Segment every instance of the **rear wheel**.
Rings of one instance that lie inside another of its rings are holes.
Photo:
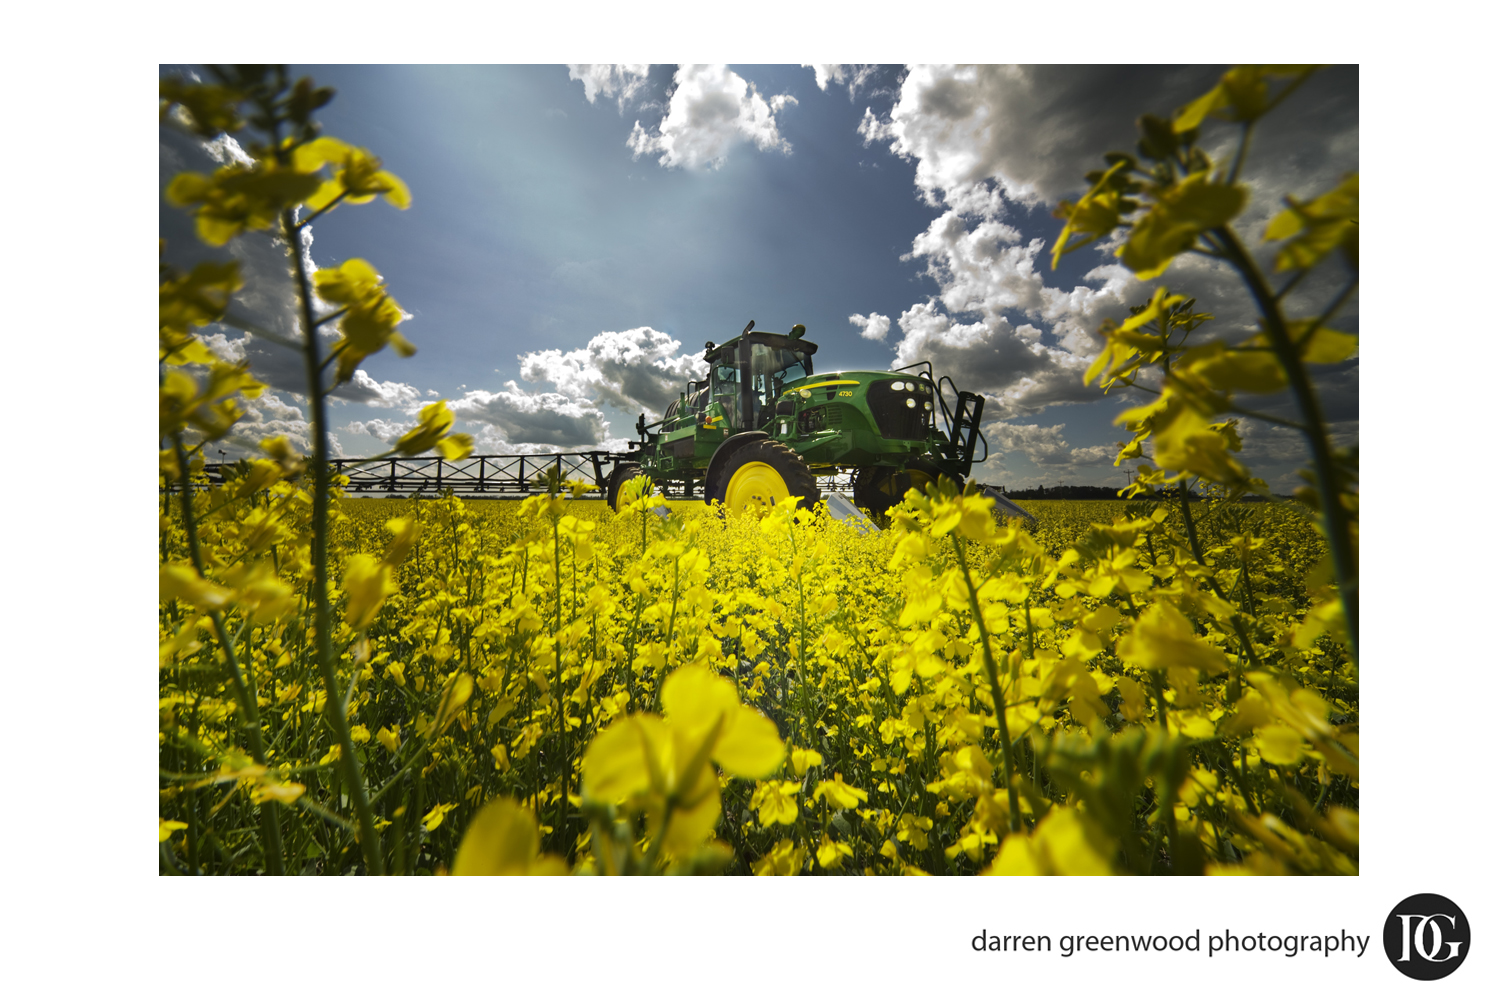
[[[619,512],[621,488],[625,482],[641,474],[640,466],[635,463],[622,463],[616,465],[608,480],[606,494],[606,502],[612,510]]]
[[[742,446],[732,454],[706,485],[705,500],[718,500],[726,509],[738,512],[759,507],[769,507],[790,496],[800,497],[799,507],[811,509],[822,496],[815,479],[801,458],[783,443],[767,440],[756,440]]]
[[[943,475],[935,466],[920,461],[910,463],[904,470],[881,466],[862,467],[857,470],[853,486],[853,497],[856,506],[867,509],[874,515],[883,515],[902,500],[908,490],[914,488],[920,491]],[[963,486],[961,479],[957,485]]]

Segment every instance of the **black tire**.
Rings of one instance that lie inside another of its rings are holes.
[[[730,491],[738,472],[757,473],[762,476],[761,482],[765,482],[766,471],[754,468],[757,464],[766,467],[778,477],[786,496],[797,496],[801,498],[797,506],[811,510],[821,498],[821,492],[813,475],[802,458],[784,444],[767,439],[759,439],[744,444],[731,454],[722,466],[714,471],[705,483],[705,502],[717,501],[726,508],[742,509],[744,498],[730,497]],[[742,492],[743,488],[737,488],[735,493]]]
[[[920,489],[929,481],[935,481],[946,474],[927,462],[913,461],[901,470],[883,466],[861,467],[857,469],[853,485],[853,497],[855,506],[869,510],[872,515],[883,516],[903,499],[908,489],[914,486]],[[961,478],[957,484],[962,490],[963,482]]]
[[[606,490],[606,501],[611,510],[618,512],[617,504],[622,485],[627,481],[641,474],[639,463],[620,463],[615,466],[608,479]]]

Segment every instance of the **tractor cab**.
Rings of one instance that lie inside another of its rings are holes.
[[[760,429],[769,420],[784,386],[814,374],[812,357],[818,345],[800,339],[806,329],[799,323],[790,334],[777,334],[749,329],[725,344],[708,347],[704,356],[710,367],[705,403],[711,401],[720,404],[732,432]]]

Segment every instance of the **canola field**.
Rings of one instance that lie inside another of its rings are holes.
[[[1358,870],[1358,452],[1335,441],[1314,376],[1358,355],[1358,334],[1332,327],[1358,288],[1358,174],[1243,230],[1252,125],[1291,96],[1318,66],[1238,66],[1168,120],[1144,114],[1136,155],[1109,153],[1078,202],[1061,201],[1051,263],[1109,236],[1123,265],[1155,289],[1126,316],[1105,317],[1084,385],[1145,389],[1150,400],[1117,416],[1131,436],[1115,462],[1137,461],[1129,502],[1030,502],[1037,523],[997,522],[986,498],[941,479],[892,510],[882,531],[865,531],[788,501],[745,516],[653,498],[649,480],[631,480],[616,511],[563,482],[527,501],[347,500],[330,465],[330,396],[386,347],[405,358],[417,349],[397,328],[407,317],[373,263],[358,256],[315,270],[302,251],[314,220],[378,197],[404,211],[413,195],[374,153],[323,133],[312,115],[335,94],[280,67],[237,65],[160,81],[160,126],[209,144],[239,135],[244,154],[208,173],[179,172],[162,196],[193,216],[198,241],[218,249],[246,232],[271,232],[295,281],[298,340],[261,330],[229,308],[247,281],[235,259],[159,265],[159,863],[161,874],[1356,874]],[[226,360],[198,333],[220,323],[297,348],[304,355],[308,455],[277,435],[215,483],[203,474],[208,446],[229,436],[262,385],[244,359]],[[1185,252],[1211,256],[1243,277],[1259,318],[1255,336],[1197,332],[1214,319],[1189,291],[1154,283]],[[1296,429],[1310,457],[1296,503],[1230,503],[1271,490],[1243,461],[1242,419]],[[469,456],[475,443],[437,399],[380,456]],[[1317,268],[1339,267],[1338,292],[1314,308],[1288,293]],[[1237,130],[1233,158],[1216,164],[1199,132]],[[1254,408],[1284,392],[1296,401],[1290,417]]]
[[[1311,514],[1295,503],[1023,501],[1038,522],[997,521],[979,495],[910,493],[885,530],[869,531],[785,503],[757,518],[639,494],[623,513],[565,492],[524,501],[335,499],[328,546],[339,706],[315,669],[308,492],[269,473],[256,482],[260,461],[242,464],[242,478],[195,494],[187,523],[180,493],[161,497],[160,862],[162,873],[364,873],[375,857],[388,873],[1063,874],[1356,874],[1358,869],[1358,687],[1323,541]],[[367,796],[351,796],[330,716],[342,711]],[[369,851],[356,808],[365,808],[379,843]]]

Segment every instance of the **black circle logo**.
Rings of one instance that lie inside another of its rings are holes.
[[[1425,981],[1441,979],[1455,971],[1462,963],[1470,948],[1470,927],[1464,912],[1448,898],[1437,894],[1423,893],[1407,897],[1392,910],[1385,923],[1383,933],[1384,950],[1394,967],[1409,978]]]

